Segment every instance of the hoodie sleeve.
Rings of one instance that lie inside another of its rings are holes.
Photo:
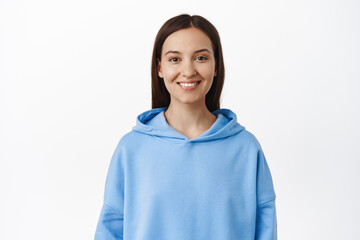
[[[257,184],[257,203],[256,226],[256,240],[277,240],[277,221],[275,200],[276,196],[273,185],[272,177],[270,171],[269,167],[265,158],[264,154],[260,148],[258,153]]]
[[[104,196],[103,203],[95,234],[95,240],[123,240],[123,221],[124,205],[124,177],[123,158],[121,155],[120,145],[118,144],[112,157],[108,170],[105,186]]]

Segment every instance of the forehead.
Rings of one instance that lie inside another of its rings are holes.
[[[208,48],[211,52],[212,50],[212,44],[210,39],[202,30],[192,27],[193,28],[182,29],[175,32],[169,35],[166,39],[163,45],[162,49],[162,53],[166,53],[165,52],[170,50],[174,51],[187,52],[195,51],[202,48]]]

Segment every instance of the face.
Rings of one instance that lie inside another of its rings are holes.
[[[161,56],[161,61],[158,60],[158,76],[162,78],[167,89],[170,94],[172,104],[177,103],[200,103],[202,100],[205,105],[205,97],[212,85],[214,76],[216,76],[215,63],[215,59],[211,41],[209,37],[199,29],[191,27],[193,28],[182,29],[175,32],[168,36],[163,44]],[[195,86],[183,86],[179,83],[184,83],[197,82]]]

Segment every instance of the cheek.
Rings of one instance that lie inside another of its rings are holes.
[[[164,76],[167,80],[171,80],[176,77],[178,73],[175,68],[166,68],[163,72]]]
[[[204,78],[208,79],[212,79],[214,75],[215,68],[214,65],[210,64],[205,66],[205,65],[200,68],[199,67],[199,72],[201,73]]]

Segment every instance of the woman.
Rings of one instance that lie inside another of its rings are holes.
[[[137,240],[251,240],[255,239],[270,240],[277,239],[277,224],[275,202],[276,197],[270,171],[260,145],[256,138],[237,122],[236,114],[229,109],[221,108],[219,102],[224,80],[224,66],[220,39],[216,28],[202,16],[182,14],[168,20],[160,29],[155,40],[152,61],[152,109],[144,112],[137,116],[136,126],[120,139],[111,160],[105,185],[104,200],[94,240],[110,240],[114,239]]]

